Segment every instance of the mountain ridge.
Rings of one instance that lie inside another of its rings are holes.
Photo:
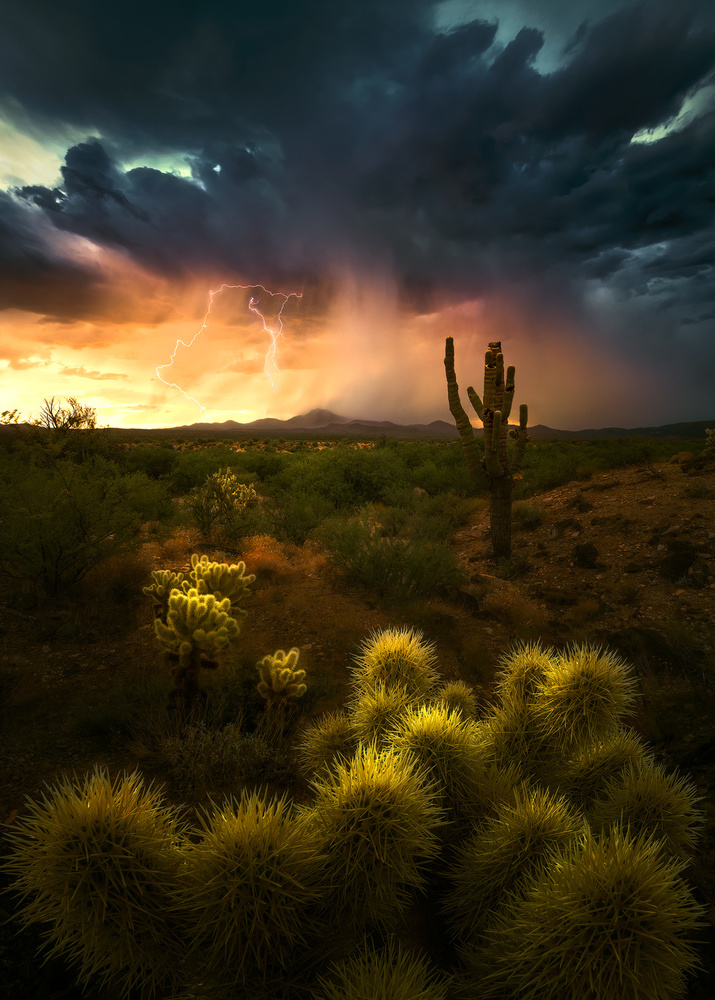
[[[345,417],[323,408],[315,408],[305,413],[285,420],[269,417],[243,423],[232,420],[216,423],[199,422],[178,427],[162,429],[177,432],[242,431],[295,432],[302,430],[321,431],[327,434],[339,434],[345,436],[381,436],[396,437],[459,438],[455,424],[439,419],[426,424],[398,424],[392,421],[378,421]],[[705,428],[715,426],[715,419],[700,421],[686,421],[652,427],[625,428],[621,427],[591,428],[573,431],[552,428],[541,423],[527,428],[530,439],[585,439],[639,436],[654,437],[705,437]],[[482,427],[474,427],[475,436],[483,434]]]

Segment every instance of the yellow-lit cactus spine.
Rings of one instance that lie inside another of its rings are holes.
[[[447,381],[449,406],[460,435],[469,473],[477,490],[490,489],[490,525],[493,551],[496,558],[509,558],[511,554],[511,509],[514,478],[520,478],[525,448],[529,440],[527,433],[528,408],[526,404],[521,404],[519,430],[508,431],[508,422],[515,391],[515,366],[509,366],[504,379],[504,361],[500,342],[491,342],[485,354],[483,401],[471,386],[467,390],[468,396],[484,427],[484,458],[480,461],[472,426],[468,416],[461,404],[454,366],[454,349],[453,338],[447,337],[444,361]],[[509,437],[517,440],[510,458],[507,443]]]
[[[165,623],[168,610],[169,597],[172,591],[180,588],[184,582],[184,576],[182,572],[177,573],[171,570],[157,570],[152,572],[153,581],[151,585],[142,588],[142,592],[152,600],[155,617],[160,619]]]
[[[294,647],[287,654],[282,650],[278,650],[275,654],[266,656],[256,664],[261,678],[257,685],[257,690],[266,701],[266,707],[270,709],[283,708],[290,703],[289,699],[302,697],[307,689],[305,682],[306,670],[296,668],[300,654],[299,648]]]
[[[249,587],[255,580],[255,574],[245,575],[246,566],[243,561],[230,565],[226,563],[211,562],[206,555],[200,556],[193,554],[191,560],[190,581],[184,581],[183,585],[184,593],[193,587],[201,594],[212,594],[219,601],[229,599],[232,613],[245,616],[247,612],[239,607],[240,602],[251,593]]]
[[[205,697],[199,686],[199,673],[202,668],[214,669],[219,665],[214,658],[217,653],[239,634],[239,625],[231,615],[231,600],[227,597],[220,601],[212,594],[201,593],[195,588],[191,588],[185,593],[175,589],[169,596],[166,624],[158,617],[155,622],[155,633],[158,640],[167,651],[170,661],[175,664],[173,672],[174,686],[171,696],[171,702],[183,701],[186,708],[191,708],[197,700]]]

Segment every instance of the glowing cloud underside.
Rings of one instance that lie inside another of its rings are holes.
[[[187,400],[197,404],[204,422],[212,422],[206,410],[198,400],[188,394],[176,383],[166,381],[159,372],[173,365],[179,345],[190,348],[198,337],[206,328],[215,296],[219,294],[225,289],[260,289],[263,294],[272,297],[277,296],[284,299],[276,316],[277,329],[269,326],[260,305],[262,296],[251,296],[247,307],[261,319],[264,331],[270,335],[271,341],[266,357],[264,370],[270,380],[273,389],[277,390],[277,384],[274,380],[280,373],[275,359],[278,339],[282,336],[283,326],[281,315],[286,304],[291,297],[302,298],[302,293],[292,292],[287,294],[280,292],[272,292],[261,285],[252,284],[244,285],[229,285],[224,283],[217,289],[209,291],[209,303],[201,326],[188,344],[178,338],[169,362],[156,368],[157,377],[167,386],[177,389]]]

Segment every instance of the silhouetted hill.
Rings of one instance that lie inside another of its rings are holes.
[[[232,420],[221,423],[199,423],[170,429],[176,432],[191,432],[214,433],[231,430],[242,433],[265,432],[294,434],[303,430],[314,431],[319,430],[328,436],[377,437],[384,435],[388,437],[440,439],[459,438],[455,424],[442,420],[435,420],[428,424],[400,424],[390,421],[377,421],[365,419],[352,419],[337,415],[327,409],[313,409],[307,413],[284,420],[276,418],[263,418],[243,424]],[[663,425],[658,427],[584,429],[575,431],[554,429],[540,424],[528,428],[528,434],[533,440],[558,439],[582,439],[632,437],[659,437],[705,438],[705,428],[715,426],[715,419],[708,421],[694,421]],[[484,433],[481,427],[474,427],[475,435]]]
[[[458,432],[454,424],[443,420],[436,420],[429,423],[404,425],[389,421],[346,418],[326,409],[317,408],[306,413],[284,420],[276,418],[263,418],[245,423],[229,420],[219,423],[200,422],[189,425],[164,428],[109,428],[113,434],[122,435],[130,434],[136,438],[198,437],[206,435],[216,437],[311,437],[322,436],[329,437],[380,438],[447,439],[458,439]],[[626,428],[616,427],[572,431],[555,429],[540,424],[527,428],[531,440],[619,438],[632,437],[705,439],[705,429],[715,427],[715,417],[710,420],[683,422],[651,427]],[[12,434],[13,426],[0,425],[0,434]],[[473,427],[477,436],[483,434],[482,427]]]

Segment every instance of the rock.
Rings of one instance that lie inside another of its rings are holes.
[[[587,542],[575,545],[572,551],[573,558],[579,567],[584,568],[596,568],[597,565],[598,551],[593,542]]]
[[[667,545],[668,555],[657,563],[656,566],[660,575],[671,582],[675,582],[687,574],[697,557],[697,553],[694,547],[690,542],[679,540],[668,540]]]
[[[60,626],[55,633],[56,638],[69,639],[79,636],[81,630],[79,625],[75,622],[69,621]]]
[[[539,597],[549,603],[560,605],[573,605],[577,603],[577,596],[569,592],[554,588],[542,588],[539,593]]]

